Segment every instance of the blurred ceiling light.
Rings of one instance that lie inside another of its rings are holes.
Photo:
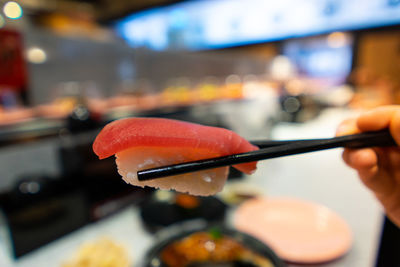
[[[18,19],[22,17],[22,10],[21,6],[17,3],[13,1],[10,1],[5,4],[3,8],[3,13],[4,11],[5,16],[11,19]]]
[[[0,28],[1,28],[5,25],[5,21],[2,15],[0,15]]]
[[[29,48],[27,52],[27,57],[28,61],[35,64],[39,64],[43,63],[47,60],[47,56],[43,49],[36,47],[31,47],[33,48]]]
[[[337,48],[342,47],[348,44],[349,40],[349,36],[346,34],[342,32],[333,32],[327,36],[327,43],[329,47],[333,48]]]

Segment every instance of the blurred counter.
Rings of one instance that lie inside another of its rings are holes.
[[[259,162],[258,172],[246,178],[247,183],[259,186],[267,196],[292,196],[316,202],[324,205],[335,211],[347,221],[353,233],[354,241],[352,248],[347,255],[333,262],[317,266],[331,267],[342,266],[363,267],[374,266],[377,254],[382,226],[383,213],[380,206],[373,196],[359,181],[355,172],[345,166],[341,158],[341,149],[331,150]],[[83,241],[90,241],[105,236],[125,245],[137,266],[146,251],[154,241],[154,236],[146,232],[139,218],[138,208],[131,206],[110,217],[84,227],[21,258],[14,262],[8,255],[4,240],[0,240],[1,247],[0,254],[0,266],[11,267],[59,266],[74,253]],[[339,122],[353,114],[351,111],[334,109],[324,111],[318,118],[303,124],[279,124],[272,129],[271,136],[275,139],[326,137],[332,137]]]

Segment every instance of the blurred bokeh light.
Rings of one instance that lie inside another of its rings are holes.
[[[18,19],[22,17],[23,12],[21,7],[17,2],[11,1],[5,4],[3,8],[3,13],[4,11],[5,16],[11,19]]]

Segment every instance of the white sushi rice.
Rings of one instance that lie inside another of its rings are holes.
[[[140,170],[190,161],[216,156],[218,155],[210,155],[209,151],[198,149],[195,154],[192,150],[185,148],[151,147],[136,147],[116,153],[116,162],[119,173],[127,183],[137,186],[143,187],[147,186],[167,190],[171,189],[180,192],[203,196],[214,195],[222,190],[228,175],[229,167],[224,167],[184,174],[146,181],[138,181],[137,176],[137,171]]]

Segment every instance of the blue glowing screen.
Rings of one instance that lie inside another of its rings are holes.
[[[279,40],[295,37],[299,37],[341,30],[344,31],[400,24],[400,0],[281,0],[277,1],[255,0],[198,0],[196,1],[188,1],[164,7],[151,9],[134,14],[116,22],[116,28],[120,35],[133,47],[145,47],[156,50],[177,49],[195,50],[212,49],[247,44]]]

